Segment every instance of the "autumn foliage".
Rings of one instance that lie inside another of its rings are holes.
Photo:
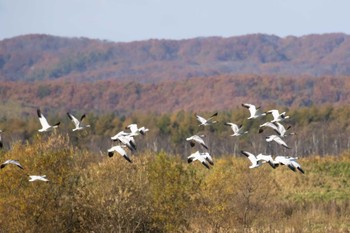
[[[274,170],[269,165],[256,169],[248,169],[249,163],[245,158],[229,156],[216,158],[214,167],[208,170],[198,163],[189,164],[181,157],[163,153],[145,152],[134,157],[134,163],[130,164],[119,156],[109,157],[104,154],[98,154],[73,147],[68,136],[55,135],[38,136],[32,144],[14,144],[12,150],[2,152],[2,160],[14,158],[20,161],[24,167],[23,171],[14,166],[8,166],[1,170],[0,183],[0,228],[2,232],[227,232],[268,232],[275,229],[284,232],[325,232],[329,231],[344,232],[349,231],[349,202],[350,158],[347,152],[338,157],[320,157],[316,156],[300,159],[306,174],[294,173],[284,166]],[[28,174],[46,174],[50,182],[28,182]]]

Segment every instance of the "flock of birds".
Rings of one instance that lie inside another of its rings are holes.
[[[271,142],[273,141],[285,148],[290,149],[290,148],[283,140],[283,138],[295,133],[286,133],[292,127],[285,128],[282,124],[283,121],[289,118],[285,112],[281,113],[276,109],[264,112],[254,105],[246,103],[241,105],[250,111],[250,116],[246,119],[251,120],[260,118],[270,114],[273,116],[273,120],[267,122],[259,126],[259,133],[261,133],[267,128],[272,129],[276,134],[265,137],[267,142]],[[136,151],[136,146],[135,137],[139,135],[145,135],[149,129],[144,127],[138,127],[137,124],[131,124],[126,127],[127,131],[120,131],[110,139],[117,144],[108,149],[107,153],[110,158],[116,153],[120,154],[124,159],[131,163],[133,162],[128,155],[126,148],[132,153]],[[267,163],[274,169],[281,165],[286,165],[295,173],[298,169],[301,173],[305,173],[297,161],[298,157],[283,156],[279,155],[274,158],[270,155],[259,154],[255,155],[250,152],[242,150],[241,153],[247,157],[250,160],[251,164],[248,168],[257,168]],[[187,158],[188,163],[191,163],[196,160],[202,163],[207,169],[214,165],[213,157],[209,154],[209,149],[204,140],[205,135],[198,135],[196,134],[185,139],[187,140],[193,148],[198,145],[199,148]],[[41,127],[38,131],[41,133],[51,131],[59,127],[60,122],[50,125],[45,117],[38,108],[37,113]],[[90,125],[84,124],[85,114],[81,116],[79,121],[75,116],[68,112],[67,115],[74,125],[73,131],[78,131],[86,129],[90,127]],[[200,127],[205,127],[218,122],[214,120],[218,113],[215,113],[207,119],[195,113],[195,115]],[[248,133],[248,131],[245,131],[242,125],[238,125],[230,122],[226,122],[225,125],[230,126],[233,132],[232,136],[238,137]],[[23,170],[23,166],[16,160],[8,159],[0,165],[0,169],[4,168],[8,165],[14,165]],[[37,181],[49,182],[45,175],[30,175],[28,174],[30,182]],[[0,147],[2,147],[1,133],[0,135]]]
[[[250,114],[248,120],[261,118],[269,114],[273,115],[273,119],[259,126],[259,133],[262,133],[268,127],[276,133],[266,137],[266,142],[274,142],[287,149],[291,149],[286,143],[283,138],[296,133],[287,133],[291,126],[286,127],[281,123],[290,117],[286,115],[286,112],[279,113],[279,110],[275,109],[264,112],[259,109],[261,108],[254,105],[245,103],[241,105],[248,109]],[[265,155],[261,153],[257,155],[247,151],[242,150],[241,153],[247,157],[250,160],[251,164],[248,168],[256,168],[261,166],[267,162],[274,169],[281,165],[285,165],[295,172],[298,170],[304,174],[304,171],[301,166],[297,161],[299,157],[284,156],[280,155],[273,158],[272,155]],[[189,141],[191,146],[194,147],[196,143],[202,148],[204,149],[195,151],[188,158],[188,164],[196,160],[197,160],[203,164],[206,168],[210,169],[210,165],[214,165],[213,159],[208,152],[208,147],[203,139],[205,135],[194,135],[185,139]],[[230,122],[226,122],[225,125],[230,126],[233,132],[232,136],[238,137],[248,133],[248,131],[245,131],[242,124],[240,125]],[[216,113],[206,119],[196,114],[196,119],[200,122],[199,126],[207,126],[218,122],[214,120],[218,113]],[[206,151],[201,151],[205,149]]]

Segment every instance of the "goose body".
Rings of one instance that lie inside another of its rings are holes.
[[[5,162],[0,165],[0,169],[2,169],[8,165],[11,164],[15,165],[21,169],[24,169],[22,165],[16,160],[6,160]]]
[[[263,131],[263,127],[268,127],[272,129],[281,137],[285,137],[287,132],[291,127],[292,126],[288,126],[287,129],[280,123],[278,122],[267,122],[263,124],[261,124],[259,129],[259,133],[262,133]],[[289,133],[292,134],[294,133]]]
[[[286,112],[282,112],[280,115],[279,110],[273,109],[274,110],[270,110],[265,113],[267,114],[271,114],[273,116],[273,120],[270,122],[277,122],[284,121],[284,120],[289,118],[290,117],[286,115]]]
[[[188,158],[188,163],[192,163],[192,162],[197,160],[203,164],[206,168],[210,169],[209,163],[206,157],[206,155],[202,154],[198,151],[195,151],[197,152],[191,154]]]
[[[190,142],[191,147],[194,147],[195,145],[195,143],[197,143],[204,147],[204,148],[208,150],[208,148],[203,139],[201,138],[205,136],[204,135],[200,136],[198,135],[194,135],[185,139]]]
[[[145,126],[138,128],[137,124],[131,124],[126,127],[126,128],[130,129],[131,133],[131,134],[135,135],[135,136],[139,134],[144,135],[149,131],[149,129],[144,127]]]
[[[296,157],[280,156],[276,156],[276,157],[273,162],[276,166],[281,165],[285,165],[289,167],[292,171],[296,172],[296,170],[298,170],[302,173],[304,174],[305,173],[303,169],[302,169],[300,164],[295,160],[299,159]]]
[[[121,146],[117,145],[118,146],[114,146],[109,149],[108,150],[108,156],[111,157],[115,154],[113,153],[116,152],[118,153],[123,157],[129,162],[132,163],[131,159],[128,156],[126,152]]]
[[[271,135],[267,137],[266,136],[266,141],[269,142],[274,141],[280,145],[288,149],[291,149],[279,136],[275,135]]]
[[[250,113],[250,116],[246,119],[255,119],[266,115],[266,113],[260,111],[260,107],[256,107],[255,105],[247,103],[243,103],[245,104],[242,104],[242,106],[248,109]]]
[[[216,112],[207,119],[196,114],[195,113],[196,118],[200,123],[199,127],[200,126],[205,126],[209,125],[213,123],[216,123],[216,121],[213,121],[213,118],[219,114]]]
[[[127,147],[132,151],[136,151],[136,145],[134,137],[132,136],[133,134],[126,133],[122,131],[116,135],[111,138],[113,141],[117,141],[121,143]]]
[[[230,126],[233,132],[233,134],[229,136],[240,136],[244,134],[248,133],[248,131],[244,131],[242,125],[239,125],[239,126],[236,124],[230,122],[226,122],[225,125]]]
[[[270,161],[271,160],[272,162],[272,157],[270,156],[265,156],[261,154],[260,154],[256,156],[253,154],[247,151],[243,151],[242,149],[241,153],[247,157],[250,160],[251,164],[249,167],[250,168],[256,168],[261,166],[265,163]]]
[[[42,132],[47,132],[52,130],[58,127],[60,123],[61,122],[59,122],[52,126],[50,125],[44,116],[41,112],[40,109],[37,109],[37,113],[41,126],[43,127],[37,131]]]
[[[46,177],[46,175],[29,175],[30,179],[29,180],[30,182],[39,181],[47,182],[49,181]]]
[[[75,127],[75,128],[71,130],[73,131],[82,130],[86,128],[90,127],[90,125],[85,125],[82,123],[84,119],[86,116],[87,115],[83,114],[80,119],[80,121],[70,113],[68,112],[67,111],[67,115],[69,118],[73,123]]]

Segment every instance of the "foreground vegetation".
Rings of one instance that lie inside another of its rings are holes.
[[[350,154],[345,152],[339,156],[311,156],[299,159],[306,174],[294,173],[285,166],[274,170],[267,166],[256,169],[248,169],[249,163],[245,158],[229,155],[215,158],[215,165],[209,171],[199,163],[188,164],[183,157],[159,152],[144,152],[131,156],[134,162],[130,164],[117,154],[110,159],[106,154],[96,153],[73,146],[69,136],[58,134],[36,136],[30,144],[16,143],[12,145],[11,150],[1,152],[1,160],[18,159],[25,168],[23,171],[14,166],[8,166],[1,170],[0,183],[0,232],[244,232],[349,232],[350,204]],[[41,175],[46,174],[50,182],[28,182],[28,175]]]

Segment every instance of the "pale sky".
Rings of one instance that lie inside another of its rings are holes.
[[[84,37],[121,42],[152,39],[184,39],[198,37],[218,36],[227,37],[257,33],[273,34],[282,37],[290,35],[299,36],[310,34],[317,34],[339,32],[350,34],[350,0],[0,0],[0,40],[20,35],[38,33],[69,37]]]

